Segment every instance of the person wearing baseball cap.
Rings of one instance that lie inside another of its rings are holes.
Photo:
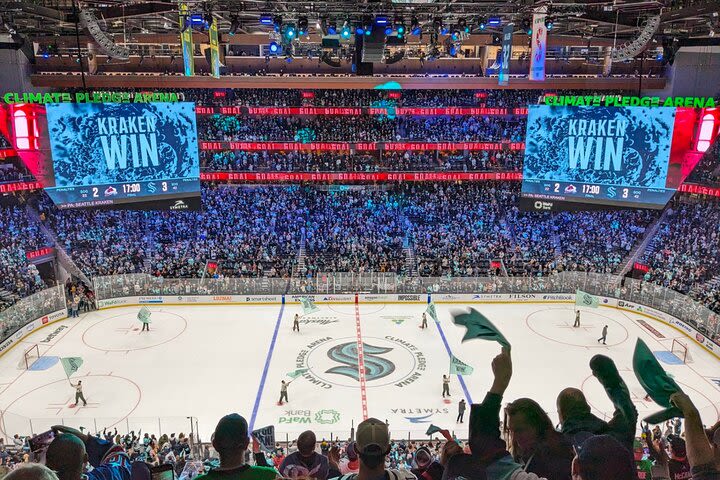
[[[218,423],[212,438],[212,445],[219,455],[220,459],[220,468],[215,469],[204,475],[197,476],[196,480],[273,480],[280,477],[275,468],[267,467],[250,466],[245,463],[245,454],[250,442],[247,420],[236,413],[224,416]]]
[[[416,480],[416,476],[408,471],[385,469],[385,459],[390,450],[390,437],[388,425],[384,422],[375,418],[370,418],[357,425],[355,448],[360,461],[359,472],[345,475],[338,477],[342,480],[375,480],[379,479],[392,480]]]
[[[615,437],[608,435],[593,435],[587,432],[581,432],[575,436],[573,441],[576,454],[572,464],[572,477],[581,480],[637,480],[637,473],[633,454],[628,450]]]

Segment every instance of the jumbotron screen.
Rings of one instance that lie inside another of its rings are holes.
[[[45,190],[59,208],[90,207],[104,207],[128,204],[134,208],[152,208],[178,210],[194,210],[200,207],[199,159],[195,109],[194,104],[186,102],[159,103],[51,103],[46,105],[48,135],[52,154],[52,171],[45,176]]]
[[[523,174],[522,193],[524,206],[536,210],[556,210],[558,203],[578,207],[577,203],[661,209],[670,200],[684,178],[684,165],[691,144],[692,128],[697,112],[690,108],[658,107],[614,107],[533,105],[529,107]]]

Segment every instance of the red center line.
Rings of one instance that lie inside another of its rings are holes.
[[[358,357],[358,370],[360,385],[363,421],[367,419],[369,415],[368,414],[367,395],[363,344],[361,329],[360,315],[358,299],[357,293],[355,296],[355,308],[356,330],[356,337]]]

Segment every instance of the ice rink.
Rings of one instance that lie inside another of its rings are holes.
[[[439,324],[428,317],[428,329],[419,328],[424,305],[354,304],[318,305],[320,311],[300,318],[300,333],[292,331],[293,317],[302,309],[294,304],[265,306],[152,306],[151,332],[141,332],[136,307],[111,308],[60,321],[34,332],[0,358],[0,404],[3,435],[38,433],[57,423],[96,430],[106,427],[155,433],[190,432],[191,416],[202,440],[208,440],[218,418],[233,411],[244,415],[256,429],[273,423],[280,439],[310,428],[321,438],[348,437],[351,427],[368,415],[387,420],[395,438],[423,438],[429,423],[448,428],[461,437],[467,436],[466,424],[456,424],[457,401],[480,402],[491,383],[490,361],[500,350],[499,344],[477,340],[460,343],[466,328],[452,324],[450,312],[469,306],[438,304]],[[556,421],[555,398],[560,390],[571,385],[583,389],[599,417],[611,415],[612,405],[588,367],[589,359],[598,352],[612,357],[631,390],[641,417],[660,408],[643,400],[644,392],[631,370],[634,342],[639,336],[666,362],[673,337],[689,346],[688,364],[662,363],[697,404],[706,425],[716,422],[720,408],[720,361],[677,330],[644,316],[606,307],[583,311],[581,328],[573,328],[573,304],[472,304],[492,320],[511,342],[515,372],[504,402],[527,396],[537,400]],[[59,357],[81,357],[84,363],[71,380],[82,380],[88,405],[74,407],[74,393],[59,361]],[[451,399],[442,399],[442,375],[448,373],[450,354],[475,368],[473,375],[451,378]],[[289,403],[278,405],[281,380],[297,369],[308,369],[288,386]],[[26,371],[23,351],[37,343],[41,357]],[[604,324],[610,326],[606,347],[596,341]],[[362,343],[365,378],[359,372],[357,350]]]

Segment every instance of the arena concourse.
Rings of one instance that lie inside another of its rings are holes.
[[[720,163],[719,2],[662,0],[642,4],[538,2],[427,3],[297,2],[40,2],[0,3],[0,292],[0,478],[80,480],[304,479],[535,480],[720,479]]]

